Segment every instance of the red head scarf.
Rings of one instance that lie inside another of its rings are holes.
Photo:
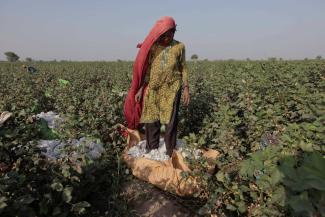
[[[135,95],[143,83],[146,71],[148,67],[148,56],[150,49],[154,43],[161,35],[170,29],[176,28],[175,20],[171,17],[166,16],[159,19],[155,24],[145,39],[142,44],[137,45],[140,49],[136,57],[133,67],[133,77],[130,89],[124,103],[124,115],[130,129],[138,129],[142,111],[143,103],[143,95],[141,98],[141,102],[139,103],[135,101]]]

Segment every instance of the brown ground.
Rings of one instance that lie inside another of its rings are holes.
[[[129,204],[132,211],[131,210],[130,216],[153,217],[194,217],[196,216],[193,211],[190,210],[181,204],[177,198],[149,184],[135,178],[130,181],[126,183],[124,187],[124,191],[123,195],[127,198]]]

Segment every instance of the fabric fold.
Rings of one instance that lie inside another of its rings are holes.
[[[124,115],[129,129],[136,129],[139,127],[141,115],[143,104],[143,95],[140,102],[136,102],[134,98],[137,92],[143,84],[146,72],[148,68],[148,58],[150,49],[154,43],[161,35],[170,29],[177,27],[173,18],[168,16],[166,16],[159,19],[155,24],[145,39],[142,44],[138,44],[139,48],[140,48],[137,54],[133,67],[133,76],[131,86],[125,99],[124,104]]]

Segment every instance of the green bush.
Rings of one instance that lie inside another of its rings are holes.
[[[194,200],[197,213],[204,215],[216,214],[220,216],[324,216],[324,155],[325,151],[324,118],[325,97],[323,93],[325,85],[325,61],[235,61],[207,61],[189,62],[191,103],[188,108],[180,107],[179,135],[191,146],[217,149],[221,154],[216,163],[215,172],[212,176],[206,173],[206,162],[202,160],[191,160],[192,175],[198,176],[202,181],[202,190]],[[85,62],[40,62],[34,64],[40,72],[36,75],[27,74],[17,63],[0,63],[0,111],[11,111],[13,115],[0,130],[0,216],[128,216],[127,204],[120,195],[122,183],[129,178],[123,172],[124,166],[120,159],[125,140],[117,131],[116,124],[124,123],[123,112],[123,101],[130,84],[132,76],[132,62],[89,63]],[[36,146],[37,140],[47,138],[57,138],[64,139],[85,137],[98,138],[104,145],[105,151],[101,158],[92,160],[83,155],[76,159],[68,156],[56,161],[45,160]],[[47,128],[42,121],[35,121],[31,116],[51,110],[58,112],[65,121],[54,131]]]

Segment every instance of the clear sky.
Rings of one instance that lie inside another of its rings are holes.
[[[157,19],[165,15],[172,16],[176,21],[178,29],[174,38],[186,44],[187,60],[194,53],[198,55],[200,59],[243,59],[247,58],[258,59],[273,57],[281,57],[287,59],[315,58],[318,54],[325,58],[325,0],[200,0],[115,0],[19,0],[0,0],[0,59],[5,59],[4,52],[9,51],[15,51],[22,59],[29,57],[39,60],[118,60],[134,60],[137,50],[135,45],[143,40]]]

